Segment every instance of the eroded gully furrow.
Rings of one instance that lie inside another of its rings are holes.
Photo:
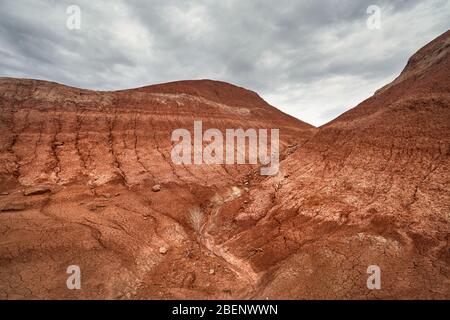
[[[256,292],[257,286],[261,278],[261,274],[256,273],[249,262],[242,258],[240,258],[231,253],[225,245],[216,244],[214,237],[208,233],[209,226],[211,225],[211,218],[220,211],[221,205],[217,204],[211,210],[211,214],[207,215],[206,220],[199,231],[198,242],[210,252],[225,262],[232,271],[236,274],[239,279],[243,280],[245,286],[238,286],[245,291],[238,297],[247,299],[254,296]]]

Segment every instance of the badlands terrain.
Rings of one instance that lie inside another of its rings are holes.
[[[219,299],[450,299],[450,173],[450,35],[448,31],[414,54],[399,77],[359,105],[318,129],[281,112],[267,103],[254,92],[225,83],[211,80],[182,81],[114,92],[84,90],[44,81],[0,77],[0,299]],[[278,128],[280,132],[280,170],[276,176],[261,176],[257,165],[175,165],[171,160],[171,132],[178,128],[192,129],[194,120],[203,120],[203,128]],[[369,290],[366,286],[368,265],[378,265],[381,271],[381,290]],[[79,265],[81,273],[81,290],[69,290],[66,285],[69,265]]]

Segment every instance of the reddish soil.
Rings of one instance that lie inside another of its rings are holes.
[[[326,125],[316,128],[280,112],[251,91],[221,82],[206,80],[176,82],[114,92],[100,92],[78,89],[44,81],[0,78],[0,298],[5,299],[233,299],[314,299],[318,298],[379,299],[450,299],[450,249],[449,245],[450,193],[450,30],[417,52],[397,79],[370,98]],[[170,159],[172,129],[181,128],[192,130],[194,120],[202,120],[204,128],[279,128],[282,159],[279,175],[263,177],[255,165],[174,165]],[[66,286],[68,265],[78,265],[81,269],[81,290],[69,290]],[[366,285],[368,265],[378,265],[381,269],[381,290],[369,290]],[[160,191],[151,190],[160,184]]]

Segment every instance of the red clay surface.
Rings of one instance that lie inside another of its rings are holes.
[[[449,263],[450,173],[450,32],[446,32],[415,54],[399,77],[370,98],[326,125],[316,128],[280,112],[253,92],[226,83],[208,80],[176,82],[114,92],[98,92],[73,88],[44,81],[0,78],[0,299],[231,299],[235,298],[254,299],[387,299],[391,298],[450,299]],[[203,128],[279,128],[282,160],[278,176],[260,177],[257,165],[174,165],[170,159],[172,129],[181,128],[192,129],[194,120],[203,120]],[[368,265],[378,265],[381,269],[381,290],[369,290],[366,285]],[[77,264],[81,269],[81,290],[68,290],[66,267]],[[160,185],[160,192],[151,191],[155,185]]]

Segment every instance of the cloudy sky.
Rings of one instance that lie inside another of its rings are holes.
[[[450,0],[407,0],[389,1],[379,0],[271,1],[232,0],[212,1],[160,0],[125,1],[117,0],[102,1],[82,0],[0,0],[0,76],[21,77],[50,80],[77,87],[106,90],[129,88],[182,79],[212,79],[226,81],[256,91],[271,104],[296,117],[315,125],[322,125],[371,95],[374,91],[395,78],[415,51],[449,28]],[[81,14],[80,30],[68,28],[67,21],[74,23],[72,12],[66,13],[70,5],[79,6]],[[380,19],[369,10],[372,4],[380,9]],[[368,18],[371,26],[379,20],[379,30],[366,26]]]

